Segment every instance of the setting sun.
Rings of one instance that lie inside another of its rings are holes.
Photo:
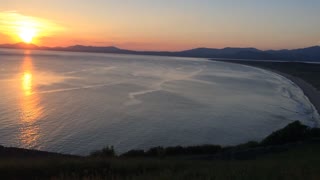
[[[33,39],[36,35],[36,29],[32,27],[23,26],[20,28],[19,35],[19,36],[23,42],[27,43],[31,43]]]
[[[17,12],[6,11],[8,12],[0,12],[0,35],[3,34],[11,39],[13,43],[19,42],[23,42],[28,44],[32,43],[37,45],[41,44],[43,39],[49,38],[65,30],[65,28],[47,19],[37,17],[29,16],[24,15]]]

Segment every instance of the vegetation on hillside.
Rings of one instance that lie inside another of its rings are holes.
[[[223,147],[215,145],[210,145],[187,147],[157,147],[145,151],[141,150],[130,151],[119,156],[115,155],[113,147],[107,147],[103,150],[94,152],[88,157],[81,157],[51,153],[44,156],[44,152],[1,147],[0,150],[0,179],[112,179],[228,179],[286,179],[290,180],[299,179],[320,179],[320,168],[319,164],[320,160],[320,145],[319,141],[320,137],[320,129],[316,128],[310,128],[297,121],[290,124],[286,127],[273,133],[260,142],[252,142],[232,147]],[[10,156],[6,156],[9,152]],[[37,156],[38,153],[42,155]]]

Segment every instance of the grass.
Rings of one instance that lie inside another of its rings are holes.
[[[164,153],[169,149],[172,153],[172,148],[162,148],[162,155],[154,154],[150,157],[149,150],[138,153],[139,157],[134,154],[130,157],[126,156],[114,156],[113,147],[106,147],[105,150],[97,151],[89,156],[83,157],[48,153],[46,157],[44,152],[2,147],[0,159],[0,179],[115,179],[128,179],[132,180],[139,179],[152,179],[157,180],[168,179],[172,180],[205,179],[218,179],[229,180],[237,179],[250,180],[263,179],[267,180],[274,179],[294,180],[307,179],[320,179],[320,143],[319,139],[320,135],[320,129],[315,128],[311,129],[297,122],[295,122],[282,129],[273,133],[260,143],[256,142],[252,142],[234,147],[207,146],[203,146],[203,151],[198,151],[202,146],[188,147],[179,147],[178,150],[184,149],[182,154],[168,154]],[[229,156],[239,153],[248,152],[256,155],[248,157],[243,155],[240,161],[236,156]],[[14,152],[18,155],[22,152],[23,156],[15,156]],[[10,156],[4,156],[8,151]],[[281,151],[274,151],[274,149],[281,149]],[[219,152],[215,151],[220,148]]]
[[[266,155],[253,160],[192,160],[180,158],[104,158],[65,158],[15,159],[2,159],[0,162],[0,175],[1,179],[8,179],[12,178],[21,179],[27,178],[42,179],[46,178],[53,179],[156,179],[226,179],[244,179],[249,180],[264,179],[268,180],[273,179],[286,179],[290,180],[301,179],[320,179],[320,169],[319,165],[320,159],[320,144],[305,144],[292,149],[287,152]]]

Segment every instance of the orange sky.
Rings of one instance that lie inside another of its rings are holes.
[[[113,27],[100,29],[95,29],[90,23],[83,21],[78,21],[68,22],[68,19],[64,22],[56,21],[23,14],[15,11],[6,11],[4,12],[0,12],[0,20],[1,22],[0,27],[1,31],[0,35],[2,43],[17,43],[22,41],[19,30],[21,26],[20,24],[28,24],[31,22],[37,24],[32,28],[36,31],[31,43],[43,46],[66,46],[78,44],[84,45],[105,46],[113,45],[125,48],[137,49],[144,50],[142,49],[153,50],[174,50],[193,47],[193,45],[188,45],[189,42],[197,43],[197,39],[192,39],[188,37],[175,37],[172,35],[164,33],[157,34],[157,32],[151,29],[140,27],[136,27],[140,30],[128,32],[119,28]],[[198,45],[201,45],[200,40]],[[145,33],[139,34],[144,31]],[[123,29],[127,29],[124,26]]]
[[[320,1],[314,0],[307,1],[293,0],[284,2],[275,0],[264,1],[248,0],[237,1],[227,0],[179,0],[163,1],[141,0],[120,2],[115,0],[93,0],[89,1],[81,0],[57,0],[53,1],[33,0],[0,0],[0,44],[22,42],[21,36],[27,37],[36,32],[31,42],[42,46],[67,46],[77,44],[99,46],[117,46],[121,48],[140,50],[179,50],[200,47],[222,48],[227,47],[255,47],[261,49],[272,49],[295,48],[318,45],[320,41],[319,31],[320,25],[318,18],[320,14]],[[26,27],[21,28],[21,24],[31,21]]]

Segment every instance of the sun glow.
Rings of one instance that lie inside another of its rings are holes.
[[[35,28],[33,27],[27,26],[23,25],[25,26],[21,26],[19,32],[19,36],[23,42],[27,43],[31,43],[33,39],[36,35],[36,31],[37,32]]]
[[[14,12],[0,12],[0,34],[4,34],[5,36],[10,37],[13,42],[20,42],[37,44],[41,44],[41,40],[47,38],[54,36],[58,33],[65,30],[65,28],[53,22],[46,19],[36,17],[28,16]]]

